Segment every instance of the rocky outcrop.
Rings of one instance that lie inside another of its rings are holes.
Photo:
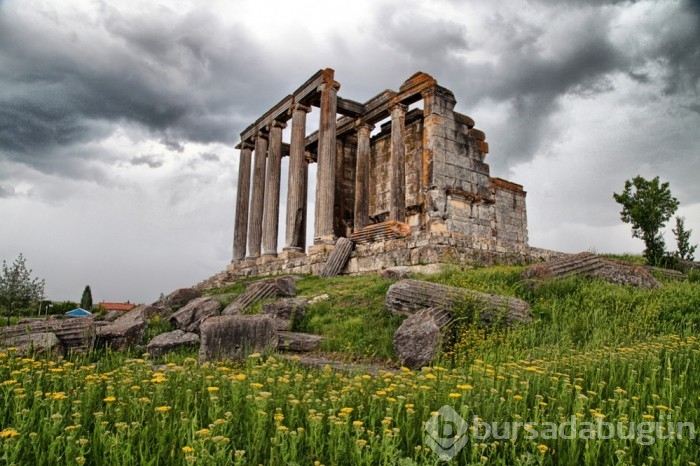
[[[146,346],[146,351],[152,356],[156,357],[183,347],[195,346],[199,344],[201,338],[196,333],[188,332],[179,329],[171,332],[163,333],[154,337]]]
[[[284,276],[275,278],[256,281],[249,284],[243,293],[242,293],[222,311],[221,315],[234,315],[242,313],[260,300],[273,297],[292,297],[296,295],[296,277],[290,276]]]
[[[423,309],[407,318],[396,331],[393,338],[394,351],[400,360],[402,365],[411,368],[418,368],[429,365],[438,353],[441,340],[442,329],[452,321],[450,313],[441,308],[434,307]]]
[[[341,237],[336,240],[334,249],[332,250],[324,267],[320,274],[321,277],[328,278],[338,275],[346,264],[350,257],[354,244],[351,240]]]
[[[271,349],[275,349],[278,345],[278,333],[275,328],[273,320],[269,316],[263,315],[229,315],[212,317],[203,322],[200,328],[201,339],[199,357],[200,362],[222,359],[239,360],[254,352],[263,352]]]
[[[274,320],[277,331],[288,331],[293,329],[296,323],[306,315],[307,301],[305,298],[283,298],[270,303],[263,304],[263,314],[270,316]]]
[[[479,318],[482,323],[491,324],[502,320],[507,324],[525,323],[531,321],[530,306],[526,302],[516,298],[478,292],[472,290],[422,281],[407,279],[394,283],[388,290],[385,301],[386,307],[393,313],[399,315],[411,315],[427,307],[439,307],[449,312],[462,309],[466,310],[472,309],[479,314]]]
[[[309,352],[318,349],[323,339],[323,336],[295,332],[279,331],[278,334],[278,344],[277,349],[282,351],[301,352]]]
[[[53,333],[61,342],[66,351],[73,350],[82,350],[91,348],[94,341],[95,331],[93,317],[62,318],[64,317],[51,317],[46,319],[40,319],[24,324],[4,327],[0,328],[0,342],[9,341],[17,337],[22,337],[34,334],[45,333]]]
[[[221,305],[219,301],[211,297],[201,297],[193,300],[172,315],[170,318],[177,328],[186,332],[199,332],[200,325],[208,318],[218,315],[221,309]]]

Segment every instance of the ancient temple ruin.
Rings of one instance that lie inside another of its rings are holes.
[[[425,73],[417,73],[404,82],[397,91],[386,90],[362,103],[340,97],[332,68],[317,72],[295,91],[280,101],[241,133],[240,156],[232,262],[227,270],[237,275],[319,272],[338,237],[348,237],[356,246],[342,273],[362,273],[397,265],[413,265],[467,260],[484,262],[527,257],[528,247],[525,195],[522,186],[490,175],[490,168],[484,161],[488,148],[484,133],[476,128],[472,118],[454,111],[456,101],[452,92]],[[289,156],[286,217],[280,220],[281,159]],[[307,213],[308,170],[311,163],[316,163],[315,212]],[[319,130],[307,135],[306,120],[312,106],[320,108]],[[311,215],[313,215],[313,245],[305,244]],[[283,142],[283,131],[291,119],[291,141]],[[284,224],[284,247],[278,251],[280,223]]]

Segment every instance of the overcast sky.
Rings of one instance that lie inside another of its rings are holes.
[[[700,3],[696,0],[616,1],[594,0],[469,1],[371,0],[337,1],[125,1],[0,0],[0,258],[10,262],[22,251],[35,275],[46,279],[47,298],[79,300],[85,284],[92,287],[94,300],[150,302],[178,287],[189,286],[225,268],[231,258],[239,132],[319,69],[332,67],[341,86],[339,96],[363,102],[387,88],[396,90],[415,71],[425,71],[456,94],[458,111],[470,115],[487,135],[491,174],[525,185],[531,245],[565,251],[642,252],[643,242],[631,238],[629,226],[621,223],[612,193],[621,191],[625,180],[639,174],[669,181],[696,242],[700,242]],[[311,114],[308,127],[317,125],[318,112]],[[675,246],[668,224],[667,244]]]

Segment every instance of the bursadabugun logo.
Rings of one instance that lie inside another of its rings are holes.
[[[445,405],[432,415],[425,425],[425,431],[424,444],[433,450],[442,460],[447,461],[455,457],[466,444],[468,440],[467,432],[469,428],[468,424],[451,406]]]

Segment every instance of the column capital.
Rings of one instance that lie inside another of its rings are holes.
[[[240,143],[239,148],[241,150],[250,149],[248,150],[253,150],[255,146],[254,147],[254,143],[247,141],[245,141]]]
[[[408,108],[408,106],[404,104],[400,103],[395,103],[391,108],[391,114],[393,118],[394,114],[400,112],[399,114],[405,114]]]
[[[336,91],[340,90],[341,85],[339,82],[332,80],[334,81],[323,82],[319,85],[318,90],[318,91],[322,91],[326,89],[333,89]]]
[[[308,106],[299,102],[297,102],[290,106],[289,110],[289,114],[292,114],[297,111],[302,111],[306,113],[307,113],[311,112],[312,108],[311,106]]]
[[[359,118],[355,120],[355,124],[354,126],[358,133],[361,131],[365,131],[370,132],[375,128],[375,125],[371,124],[368,123],[363,120]]]
[[[269,125],[270,127],[270,129],[275,128],[281,128],[283,129],[287,127],[287,123],[282,121],[276,120],[275,120]]]
[[[268,128],[262,128],[256,132],[254,138],[255,136],[255,139],[261,138],[266,140],[269,139],[269,132]]]

